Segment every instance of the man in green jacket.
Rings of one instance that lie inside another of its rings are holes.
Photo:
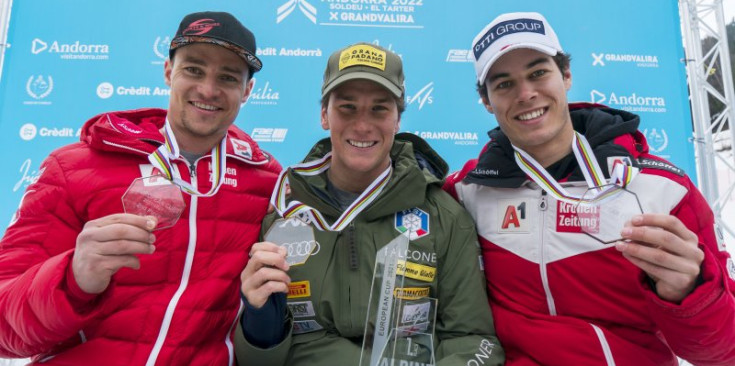
[[[496,337],[491,312],[487,301],[476,233],[470,216],[440,187],[448,166],[425,141],[409,133],[397,134],[405,104],[404,80],[401,59],[393,52],[368,43],[358,43],[333,53],[328,62],[322,88],[321,127],[330,131],[330,137],[319,141],[300,164],[289,169],[282,178],[281,187],[290,186],[288,201],[302,203],[324,218],[329,228],[315,231],[314,244],[289,248],[293,252],[302,251],[310,257],[304,264],[289,266],[286,261],[287,249],[270,242],[255,243],[250,253],[251,259],[242,274],[242,291],[246,308],[236,336],[236,353],[240,365],[359,365],[377,252],[399,235],[409,237],[408,249],[397,253],[397,285],[387,296],[405,300],[434,297],[438,303],[433,344],[438,365],[501,365],[505,355]],[[279,216],[275,213],[264,221],[263,234]],[[392,365],[389,359],[381,358],[379,365]],[[397,361],[395,365],[409,364]]]

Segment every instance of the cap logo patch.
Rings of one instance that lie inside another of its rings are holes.
[[[386,52],[371,46],[362,44],[350,47],[341,52],[339,59],[339,70],[352,66],[357,66],[359,65],[372,67],[381,70],[385,70],[386,64]]]
[[[473,49],[474,55],[476,60],[480,58],[480,55],[496,41],[504,36],[517,33],[526,32],[544,35],[546,34],[543,22],[539,20],[523,18],[510,20],[499,23],[486,32],[482,38],[474,45]]]
[[[220,26],[221,24],[216,22],[212,19],[207,18],[205,19],[201,19],[191,23],[182,33],[182,35],[193,36],[205,34],[214,28]]]

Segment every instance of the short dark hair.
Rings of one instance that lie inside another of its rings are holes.
[[[395,100],[398,112],[399,118],[405,110],[406,106],[405,95],[401,96],[400,98],[395,96],[391,93],[389,93]],[[333,91],[330,91],[322,97],[320,102],[323,109],[327,108],[330,96]]]
[[[552,58],[554,62],[562,73],[570,69],[571,55],[563,52],[559,52],[554,56]],[[489,96],[488,96],[484,81],[483,83],[477,82],[476,85],[476,89],[479,94],[483,99],[483,100],[487,100]]]

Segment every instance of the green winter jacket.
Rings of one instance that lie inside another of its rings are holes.
[[[235,333],[235,350],[240,366],[259,365],[359,365],[360,356],[373,274],[377,251],[403,232],[402,218],[410,214],[414,223],[421,218],[421,228],[412,234],[407,252],[399,255],[399,259],[406,260],[406,272],[412,272],[403,279],[403,293],[399,288],[395,293],[420,294],[439,299],[434,344],[437,365],[501,365],[504,361],[504,353],[496,337],[481,266],[480,251],[473,221],[466,211],[441,188],[441,180],[432,171],[443,177],[447,171],[447,165],[427,143],[413,134],[397,134],[391,153],[394,170],[390,181],[378,198],[341,232],[314,231],[318,246],[305,264],[291,267],[288,273],[292,281],[300,290],[289,294],[289,320],[293,324],[284,341],[269,349],[258,348],[248,343],[239,325]],[[331,224],[342,212],[332,204],[326,189],[326,174],[307,177],[288,171],[292,197],[320,211]],[[315,145],[304,161],[318,160],[332,149],[328,138]],[[263,234],[278,217],[274,212],[263,221]]]

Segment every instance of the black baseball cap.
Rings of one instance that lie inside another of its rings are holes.
[[[207,43],[219,45],[239,55],[248,65],[254,74],[262,68],[262,63],[256,56],[256,42],[253,33],[240,23],[232,14],[225,12],[195,12],[187,15],[182,19],[175,36],[171,42],[169,50],[169,57],[173,59],[174,51],[178,48],[194,43]]]

